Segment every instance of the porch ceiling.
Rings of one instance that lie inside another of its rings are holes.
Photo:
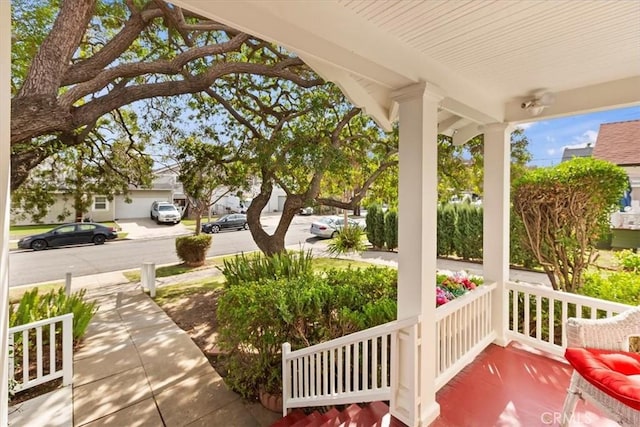
[[[556,95],[556,103],[537,118],[565,115],[640,103],[640,2],[634,0],[608,1],[479,1],[335,0],[313,1],[252,0],[222,1],[177,0],[174,3],[263,38],[280,44],[296,52],[324,77],[337,83],[349,97],[386,127],[396,119],[396,109],[390,95],[396,89],[423,80],[444,92],[443,109],[464,120],[456,122],[447,113],[441,116],[449,132],[473,125],[497,121],[532,121],[532,116],[520,108],[520,103],[536,91],[547,88]]]

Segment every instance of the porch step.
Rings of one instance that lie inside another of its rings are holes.
[[[271,427],[399,427],[404,426],[404,424],[392,418],[389,412],[388,406],[383,402],[372,402],[372,403],[362,407],[356,404],[352,404],[341,412],[334,408],[323,414],[315,411],[308,415],[299,410],[295,410],[291,412],[286,416],[272,424]]]

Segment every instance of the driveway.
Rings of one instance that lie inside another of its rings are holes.
[[[125,219],[117,221],[121,228],[123,233],[128,233],[127,238],[130,239],[150,239],[176,236],[188,234],[192,234],[192,231],[186,228],[182,223],[176,224],[158,224],[154,221],[148,218],[139,218],[137,219]]]

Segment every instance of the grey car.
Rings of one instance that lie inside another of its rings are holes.
[[[247,218],[245,214],[229,214],[223,216],[215,221],[206,223],[201,225],[201,231],[205,233],[217,233],[221,230],[226,229],[234,229],[239,230],[248,229]]]

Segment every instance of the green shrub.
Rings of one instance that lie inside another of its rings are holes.
[[[385,216],[385,240],[387,249],[391,251],[395,250],[398,246],[398,215],[396,210],[390,209]]]
[[[84,336],[91,320],[98,308],[95,301],[87,302],[84,299],[86,290],[84,289],[69,296],[66,295],[64,289],[54,290],[42,295],[38,293],[38,288],[34,288],[33,290],[26,292],[18,303],[9,305],[9,327],[31,323],[37,321],[70,313],[74,313],[73,322],[73,337],[76,342]],[[48,340],[48,335],[42,337]]]
[[[624,190],[628,184],[628,177],[623,169],[609,162],[591,158],[576,158],[553,167],[530,170],[513,183],[513,208],[520,217],[526,230],[523,245],[530,247],[548,276],[553,289],[575,292],[583,285],[582,275],[596,257],[595,244],[609,226],[611,210],[617,205]]]
[[[223,264],[222,272],[225,277],[227,286],[233,286],[250,282],[285,278],[308,277],[312,275],[312,254],[310,249],[309,251],[285,252],[268,257],[261,254],[248,256],[243,253],[230,259],[224,259]]]
[[[384,237],[384,213],[378,205],[372,205],[367,209],[366,224],[366,230],[367,238],[374,248],[375,249],[383,249],[385,244]]]
[[[328,252],[333,255],[338,255],[353,252],[361,252],[366,249],[366,245],[364,241],[365,231],[358,226],[350,226],[344,227],[336,237],[329,242],[328,247]]]
[[[522,221],[518,215],[516,215],[513,209],[511,209],[510,226],[511,230],[510,235],[510,263],[514,265],[519,265],[529,269],[539,267],[539,264],[529,247],[523,243],[526,238],[526,232]]]
[[[455,246],[454,241],[456,234],[457,212],[455,206],[451,204],[448,204],[439,206],[438,211],[438,220],[437,224],[438,228],[437,234],[438,244],[437,242],[438,254],[440,256],[453,256],[455,253]]]
[[[198,235],[193,235],[177,237],[175,243],[177,256],[188,266],[196,267],[205,264],[206,254],[211,244],[211,236],[208,234],[200,234]]]
[[[625,271],[640,273],[640,253],[635,253],[629,249],[626,249],[615,253],[615,257],[622,268]]]
[[[232,389],[245,397],[254,397],[260,387],[270,392],[278,392],[281,386],[281,345],[288,341],[294,350],[330,340],[343,335],[391,321],[396,317],[397,274],[396,270],[376,267],[366,269],[330,270],[323,275],[248,282],[241,286],[229,286],[219,300],[218,315],[220,347],[227,352],[228,374],[226,380]]]
[[[584,283],[579,293],[592,297],[636,306],[640,304],[640,279],[637,273],[627,271],[602,274],[598,272],[588,271],[584,276]]]

